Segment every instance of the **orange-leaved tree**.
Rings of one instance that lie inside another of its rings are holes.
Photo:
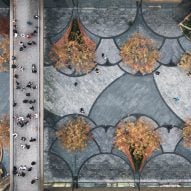
[[[0,150],[1,148],[0,157],[0,162],[2,158],[2,153],[3,155],[2,150],[4,148],[8,148],[10,144],[10,126],[9,119],[8,115],[3,115],[5,116],[1,117],[0,122]]]
[[[8,60],[9,62],[9,21],[8,17],[1,15],[0,16],[0,71],[8,71],[9,67]]]
[[[128,158],[133,169],[135,171],[141,170],[143,166],[146,159],[152,154],[154,150],[158,149],[160,146],[160,138],[156,131],[154,131],[154,126],[149,122],[140,118],[136,120],[131,122],[129,121],[121,121],[117,126],[115,134],[114,145],[117,149],[121,150]]]
[[[59,128],[60,129],[56,132],[56,136],[57,136],[59,141],[63,147],[64,148],[69,151],[72,152],[80,151],[86,148],[88,142],[91,138],[92,137],[90,132],[91,128],[90,124],[84,119],[81,117],[76,117],[69,120]]]
[[[73,19],[68,28],[65,32],[62,38],[59,40],[53,45],[49,54],[50,58],[55,62],[55,67],[58,69],[66,68],[70,68],[74,70],[77,73],[87,73],[91,71],[95,66],[95,57],[96,43],[89,38],[82,27],[78,19]]]
[[[185,52],[187,53],[184,53],[180,59],[180,60],[178,64],[178,66],[184,70],[184,71],[189,73],[190,71],[191,73],[191,53],[189,52]]]
[[[160,57],[158,49],[155,47],[154,42],[150,39],[146,38],[140,34],[139,33],[135,33],[121,46],[120,55],[122,59],[123,63],[129,66],[137,72],[141,72],[143,74],[152,72],[156,64],[156,62],[159,58]]]
[[[186,120],[183,130],[183,138],[184,146],[189,147],[187,148],[191,148],[191,120],[189,119],[190,120]]]

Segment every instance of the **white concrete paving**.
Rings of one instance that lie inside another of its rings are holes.
[[[88,114],[94,102],[98,96],[108,85],[121,76],[124,72],[120,70],[118,66],[104,67],[99,67],[99,72],[98,74],[94,71],[84,76],[76,78],[74,77],[69,77],[57,72],[55,68],[51,66],[52,67],[45,67],[44,71],[45,75],[44,82],[45,83],[44,88],[44,107],[49,111],[57,115],[62,116],[73,113],[79,113],[80,108],[84,108],[85,114],[86,115]],[[78,84],[77,86],[73,86],[76,81]]]
[[[26,172],[26,177],[17,176],[13,176],[13,185],[11,186],[11,190],[16,191],[35,191],[39,190],[39,181],[31,185],[31,180],[35,178],[39,177],[39,163],[40,159],[39,154],[39,146],[38,141],[30,143],[29,140],[32,136],[38,140],[39,119],[32,119],[28,126],[21,127],[17,126],[16,120],[14,120],[13,125],[13,131],[17,133],[18,137],[14,139],[13,156],[13,163],[17,168],[21,165],[27,165],[27,167],[30,167],[32,161],[35,161],[37,164],[33,166],[32,171],[30,172]],[[20,45],[19,44],[20,41],[25,42],[29,41],[27,39],[19,36],[13,39],[13,52],[16,57],[15,64],[25,67],[23,72],[17,69],[13,72],[19,75],[18,81],[23,86],[21,87],[26,87],[27,83],[30,81],[39,88],[39,48],[38,44],[39,40],[38,33],[35,37],[31,39],[38,43],[35,45],[29,46],[21,52],[19,50]],[[14,15],[17,22],[17,29],[19,34],[28,34],[34,31],[35,27],[39,25],[39,21],[34,19],[33,16],[39,14],[39,0],[15,0],[14,2],[15,10]],[[13,115],[25,117],[29,113],[35,114],[36,112],[39,116],[39,90],[38,88],[34,90],[28,88],[22,91],[15,89],[16,85],[16,81],[13,81],[13,84],[11,88],[14,92],[13,94],[14,100],[17,104],[17,106],[13,108]],[[29,99],[33,100],[36,99],[36,104],[24,104],[22,99]],[[36,64],[38,73],[32,73],[32,64]],[[29,144],[30,148],[29,150],[21,148],[21,144]],[[28,139],[26,141],[22,141],[20,137],[25,137]],[[27,21],[31,21],[33,23],[30,27],[27,23]],[[34,112],[28,108],[34,105]],[[26,97],[26,93],[31,93],[31,97]]]
[[[160,72],[160,75],[154,75],[155,80],[161,95],[162,96],[164,100],[171,109],[173,111],[184,121],[190,119],[191,113],[191,104],[190,100],[191,94],[191,78],[185,74],[187,73],[178,67],[169,67],[161,66],[158,71]],[[175,102],[174,98],[179,98],[179,100]]]

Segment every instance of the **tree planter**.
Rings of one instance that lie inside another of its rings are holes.
[[[160,140],[159,136],[154,130],[154,128],[151,123],[145,121],[141,119],[137,119],[136,121],[132,122],[127,122],[123,121],[118,124],[117,127],[115,134],[115,138],[114,145],[126,155],[129,160],[131,166],[134,171],[141,171],[144,164],[146,160],[154,151],[160,147]]]
[[[81,117],[76,117],[66,121],[66,123],[62,125],[56,133],[56,135],[62,147],[70,152],[75,152],[80,151],[86,148],[88,142],[91,138],[91,136],[90,129],[91,131],[90,125],[86,120]]]
[[[51,51],[49,55],[51,59],[55,62],[55,68],[59,70],[64,69],[64,68],[74,70],[75,73],[80,74],[85,74],[91,71],[95,66],[95,57],[96,43],[93,42],[87,35],[81,25],[78,19],[73,19],[68,28],[65,32],[62,38],[55,43],[52,47]]]
[[[142,36],[138,33],[136,33],[129,38],[127,42],[126,42],[121,46],[120,55],[122,59],[123,63],[129,66],[134,70],[143,74],[147,73],[151,73],[154,69],[156,64],[156,62],[159,58],[159,51],[155,47],[153,41]]]

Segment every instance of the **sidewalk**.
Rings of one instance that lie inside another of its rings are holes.
[[[38,181],[31,185],[31,180],[39,177],[39,142],[38,144],[39,119],[32,118],[28,125],[20,128],[17,124],[17,117],[22,117],[26,118],[26,115],[29,114],[33,115],[36,114],[39,116],[39,44],[39,37],[38,33],[31,39],[22,36],[21,34],[29,34],[34,31],[36,26],[38,27],[36,30],[38,31],[39,26],[39,19],[34,19],[34,15],[39,15],[38,11],[39,7],[39,0],[22,1],[24,0],[15,0],[15,9],[14,16],[15,16],[18,34],[18,37],[14,38],[13,47],[13,53],[16,58],[13,64],[19,65],[14,70],[13,74],[17,74],[19,76],[18,79],[13,79],[12,89],[14,100],[17,104],[13,109],[13,117],[15,118],[13,124],[13,133],[17,133],[19,135],[13,140],[14,145],[13,150],[13,165],[17,167],[17,169],[22,165],[31,166],[31,162],[35,160],[36,164],[32,166],[32,171],[26,173],[25,177],[15,175],[13,178],[13,191],[38,191]],[[32,104],[24,104],[23,101],[25,99],[36,100],[36,103]],[[31,81],[33,85],[37,85],[37,89],[30,88],[26,88],[26,86]],[[20,51],[20,42],[23,42],[28,47],[21,51]],[[24,90],[16,89],[16,81],[18,81],[21,86],[25,88]],[[35,64],[37,68],[38,73],[32,73],[32,64]],[[34,45],[27,45],[28,40],[33,40],[38,44]],[[30,149],[23,148],[20,146],[26,144],[30,145]],[[36,138],[37,142],[29,142],[30,137]],[[32,95],[30,97],[26,97],[26,93],[30,93]],[[27,141],[22,141],[20,137],[25,137]],[[34,105],[34,111],[28,108]],[[31,25],[27,24],[28,20],[32,23]],[[21,67],[24,68],[23,72]]]

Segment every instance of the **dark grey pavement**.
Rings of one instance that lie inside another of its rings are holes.
[[[145,77],[139,76],[134,76],[127,74],[122,77],[112,84],[104,91],[100,95],[92,107],[92,109],[89,115],[98,125],[114,125],[122,118],[128,115],[128,114],[132,114],[136,113],[146,115],[157,121],[160,125],[173,124],[179,126],[181,125],[181,121],[177,117],[168,107],[164,102],[158,91],[153,79],[153,75],[143,76]]]

